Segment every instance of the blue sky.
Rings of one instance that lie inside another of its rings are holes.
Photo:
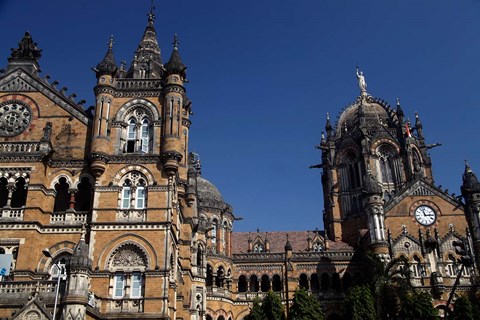
[[[193,104],[190,150],[200,153],[203,166],[203,175],[218,187],[237,215],[245,219],[235,224],[236,231],[273,230],[311,230],[322,225],[322,190],[319,170],[307,168],[320,162],[320,154],[314,147],[319,142],[327,111],[335,119],[344,106],[355,100],[359,92],[355,75],[355,64],[365,72],[369,93],[394,105],[398,96],[407,117],[413,119],[417,110],[422,120],[427,143],[442,142],[441,147],[430,150],[436,184],[458,194],[465,160],[480,174],[480,138],[478,133],[480,114],[480,1],[466,0],[453,1],[449,0],[396,1],[320,0],[288,1],[284,0],[192,1],[156,1],[156,27],[164,63],[170,57],[173,33],[179,34],[181,56],[188,67],[188,94]],[[0,0],[0,65],[5,66],[10,52],[27,29],[44,52],[40,62],[43,72],[67,88],[92,105],[95,75],[90,69],[103,58],[110,33],[115,37],[114,53],[118,63],[125,59],[129,65],[146,24],[146,15],[150,6],[150,0],[56,1]]]

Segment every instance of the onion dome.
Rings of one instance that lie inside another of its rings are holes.
[[[113,39],[113,35],[112,35],[109,42],[108,47],[107,53],[101,62],[97,64],[96,68],[93,70],[97,73],[97,78],[101,76],[102,75],[109,75],[114,76],[117,70],[117,67],[113,53],[113,49],[112,49],[114,44]]]
[[[217,188],[211,182],[204,178],[198,175],[197,180],[197,194],[199,202],[200,207],[209,207],[213,208],[224,209],[226,205],[222,196]]]
[[[178,41],[176,33],[174,36],[174,42],[172,43],[174,46],[170,59],[165,66],[166,71],[168,75],[173,74],[177,74],[181,76],[184,80],[186,77],[186,67],[183,63],[179,53],[178,46],[179,42]]]

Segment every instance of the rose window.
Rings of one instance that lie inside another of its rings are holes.
[[[8,101],[0,105],[0,136],[14,136],[19,134],[26,130],[29,125],[31,121],[32,116],[32,112],[30,108],[26,105],[17,101]]]

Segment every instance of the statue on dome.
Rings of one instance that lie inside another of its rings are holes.
[[[357,64],[356,69],[356,73],[358,81],[358,85],[361,91],[361,92],[362,95],[366,95],[367,92],[366,91],[367,85],[365,79],[365,78],[362,71],[359,71],[358,66]]]

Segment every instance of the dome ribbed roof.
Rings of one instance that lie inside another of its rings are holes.
[[[211,182],[204,178],[198,175],[197,180],[197,193],[200,206],[205,207],[225,208],[225,203],[222,196],[219,191]]]

